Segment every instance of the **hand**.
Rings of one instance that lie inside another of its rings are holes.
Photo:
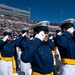
[[[68,28],[67,31],[72,34],[74,32],[74,28],[72,27],[70,28]]]
[[[53,36],[49,36],[51,37],[48,39],[52,39],[53,41]]]
[[[28,33],[26,32],[22,34],[23,37]]]
[[[36,34],[35,38],[37,38],[41,40],[42,42],[45,36],[44,31],[42,31],[40,32],[37,34]]]
[[[4,42],[8,39],[8,35],[7,35],[2,39]]]
[[[62,33],[60,32],[58,32],[57,35],[62,35]]]

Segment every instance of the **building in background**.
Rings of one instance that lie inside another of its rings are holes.
[[[16,8],[4,5],[5,4],[0,4],[0,14],[13,16],[18,17],[26,18],[30,19],[30,11],[28,11]]]
[[[39,22],[40,21],[32,20],[30,19],[31,13],[30,15],[30,11],[20,9],[12,7],[2,4],[0,4],[0,36],[2,36],[3,31],[8,28],[12,30],[14,34],[14,36],[17,36],[22,28],[27,28],[28,26],[30,35],[34,34],[33,33],[32,28],[35,24]],[[57,23],[52,23],[50,22],[49,28],[50,34],[55,34],[55,30],[58,29],[59,29],[59,27]]]

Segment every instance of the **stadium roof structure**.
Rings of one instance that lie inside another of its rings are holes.
[[[50,25],[57,26],[59,26],[59,23],[50,23]]]
[[[18,17],[26,18],[30,19],[30,11],[28,11],[16,8],[8,6],[7,6],[4,4],[0,4],[0,14],[13,16]]]
[[[59,30],[59,23],[50,23],[49,27],[52,28],[58,28]]]

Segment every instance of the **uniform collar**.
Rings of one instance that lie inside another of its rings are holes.
[[[69,38],[73,37],[72,36],[72,34],[66,31],[66,32],[63,33],[63,35],[67,36]]]
[[[43,45],[48,45],[48,40],[47,42],[43,41],[42,44]]]

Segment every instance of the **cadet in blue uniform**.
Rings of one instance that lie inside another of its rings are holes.
[[[59,75],[59,70],[61,62],[60,64],[61,61],[61,57],[58,49],[58,47],[55,43],[55,63],[54,67],[55,75]],[[56,38],[56,34],[57,36],[59,32],[61,36],[62,34],[62,33],[60,29],[56,29],[58,30],[55,30],[55,36],[53,40],[57,39]]]
[[[73,19],[68,19],[66,20],[61,23],[60,24],[61,29],[63,33],[61,36],[59,32],[58,35],[56,37],[55,43],[57,44],[59,52],[60,52],[61,58],[61,63],[62,63],[60,68],[59,75],[75,75],[75,41],[73,39],[74,25],[75,20]]]
[[[3,44],[0,42],[0,44],[2,44],[0,47],[0,68],[2,68],[0,69],[0,75],[11,75],[12,72],[12,57],[10,58],[10,57],[7,57],[8,50],[7,52],[5,51],[6,50],[6,46],[5,46],[7,44],[7,39],[8,41],[11,40],[11,32],[10,31],[9,32],[6,32],[5,30],[4,35],[5,37],[1,40],[0,41],[2,41],[3,42]],[[10,54],[8,54],[9,56]],[[8,39],[10,39],[8,40]],[[8,34],[8,35],[7,35]],[[10,52],[11,52],[11,51]],[[6,58],[5,58],[6,57]],[[4,71],[5,70],[5,71]]]
[[[20,70],[24,72],[26,74],[24,75],[29,75],[29,71],[31,68],[31,67],[30,63],[21,62],[23,61],[21,60],[20,56],[22,52],[21,48],[22,49],[21,45],[20,47],[17,47],[18,51],[17,50],[20,62],[19,67],[20,65]],[[21,40],[21,44],[25,44],[25,45],[30,43],[29,37],[28,33],[29,35],[28,30],[30,29],[26,28],[24,28],[21,30],[21,34],[26,33],[26,34],[22,41]],[[26,41],[25,42],[25,43],[22,42]]]
[[[50,21],[44,21],[37,23],[33,28],[35,38],[34,39],[30,44],[27,45],[23,44],[28,42],[25,41],[22,45],[22,49],[23,51],[21,55],[21,58],[23,62],[30,62],[32,67],[32,75],[53,75],[53,56],[51,51],[54,50],[54,43],[49,39],[49,35],[48,34],[49,30],[48,27],[50,23],[48,22]]]
[[[24,38],[22,37],[26,34],[23,34],[22,36],[15,40],[12,40],[12,31],[9,29],[8,29],[4,32],[4,36],[6,36],[1,40],[0,41],[0,75],[10,75],[16,73],[16,66],[14,59],[15,47],[20,45],[20,41]],[[16,75],[17,75],[18,74],[16,74]]]

